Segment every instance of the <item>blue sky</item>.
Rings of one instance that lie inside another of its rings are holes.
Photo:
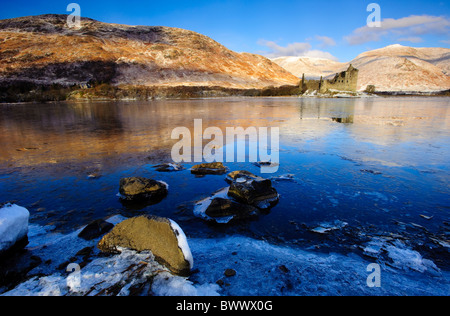
[[[270,57],[304,55],[316,57],[328,57],[344,62],[349,61],[364,51],[397,43],[408,46],[419,47],[450,47],[450,1],[425,1],[421,0],[397,1],[356,0],[330,1],[278,0],[280,1],[254,0],[240,1],[236,0],[220,1],[216,0],[200,1],[151,1],[122,0],[98,1],[72,0],[73,1],[40,0],[34,1],[15,0],[2,2],[0,9],[0,19],[48,13],[69,14],[66,10],[68,3],[77,2],[81,8],[81,15],[105,22],[139,25],[158,25],[176,27],[192,30],[206,35],[235,51],[257,53]],[[367,19],[371,12],[367,12],[367,6],[375,1],[381,9],[381,28],[367,28]]]

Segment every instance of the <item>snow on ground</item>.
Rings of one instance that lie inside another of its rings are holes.
[[[85,241],[77,237],[79,230],[67,235],[52,232],[52,227],[43,227],[31,225],[29,234],[30,242],[28,249],[49,263],[43,264],[32,271],[37,275],[19,285],[14,289],[1,295],[129,295],[138,288],[140,294],[162,296],[221,296],[338,295],[450,295],[450,272],[440,271],[432,261],[423,259],[419,254],[400,242],[388,243],[375,239],[363,246],[365,252],[375,259],[364,259],[356,255],[346,255],[335,253],[327,254],[296,248],[271,244],[267,242],[237,235],[217,239],[195,238],[186,240],[196,263],[194,271],[190,278],[174,276],[165,268],[157,263],[150,252],[137,253],[126,249],[120,254],[112,256],[101,256],[95,246],[98,240]],[[67,261],[84,247],[93,247],[92,260],[81,268],[76,260],[71,263]],[[368,269],[369,265],[375,263],[380,265],[380,287],[369,287],[367,281],[371,276],[372,270]],[[227,278],[224,272],[228,269],[236,270],[236,275]],[[386,261],[380,254],[388,252],[390,260]],[[121,222],[121,216],[110,219],[114,222]],[[57,268],[63,264],[63,268]]]
[[[375,237],[365,245],[364,252],[368,255],[374,257],[379,257],[385,254],[391,259],[390,265],[402,270],[412,270],[420,272],[426,272],[430,274],[440,275],[440,269],[430,260],[423,258],[420,253],[409,248],[400,240],[388,241],[387,239],[380,237]]]
[[[54,227],[46,226],[30,225],[28,250],[46,262],[33,270],[31,274],[40,275],[32,277],[19,285],[14,289],[1,294],[7,296],[51,296],[74,295],[130,295],[134,288],[143,289],[144,293],[155,295],[190,295],[194,296],[203,295],[217,295],[218,285],[210,284],[194,286],[187,278],[173,276],[168,269],[156,262],[151,252],[139,252],[123,249],[120,254],[112,256],[102,256],[96,246],[99,239],[88,241],[77,237],[83,228],[68,234],[61,234],[53,231]],[[189,261],[193,264],[193,259],[189,249],[188,240],[177,223],[171,221],[172,227],[177,230],[180,244]],[[76,254],[86,247],[92,247],[93,259],[85,265],[81,266],[81,256]],[[107,220],[116,224],[126,219],[121,216],[115,216]],[[145,288],[150,286],[153,278],[154,282],[153,288]]]
[[[450,295],[450,272],[440,271],[428,260],[417,260],[417,254],[403,245],[392,246],[390,250],[395,259],[395,266],[391,266],[386,262],[379,260],[367,261],[356,255],[346,255],[334,253],[325,254],[282,246],[272,245],[266,242],[238,236],[223,239],[195,239],[191,241],[191,247],[200,272],[191,278],[199,283],[214,282],[221,279],[225,284],[222,288],[221,295],[240,296],[314,295],[445,295]],[[367,281],[373,270],[368,271],[369,265],[375,263],[380,265],[381,287],[377,288],[369,287]],[[224,276],[225,269],[233,269],[237,272],[233,278]],[[398,260],[397,254],[403,255],[402,259]]]

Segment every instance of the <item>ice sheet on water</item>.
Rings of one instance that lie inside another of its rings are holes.
[[[342,229],[348,225],[348,223],[338,220],[336,220],[332,222],[323,222],[321,223],[316,227],[310,230],[313,232],[321,234],[325,234],[334,230]]]
[[[386,248],[388,255],[393,261],[394,266],[403,269],[411,269],[419,272],[423,272],[427,271],[431,273],[440,272],[439,268],[430,260],[423,258],[419,252],[413,250],[408,248],[400,240],[396,240],[393,245],[388,245]]]
[[[295,175],[293,174],[282,174],[282,175],[270,177],[269,179],[273,181],[287,181],[296,182]]]
[[[33,241],[34,248],[44,261],[50,259],[55,262],[52,269],[40,271],[46,275],[33,277],[3,295],[129,295],[135,287],[145,287],[143,294],[158,295],[183,295],[204,296],[223,295],[240,296],[253,295],[260,296],[295,295],[447,295],[450,284],[450,273],[443,271],[431,274],[427,271],[434,271],[435,267],[431,261],[422,258],[420,254],[407,247],[404,243],[375,238],[364,246],[364,250],[375,258],[385,251],[394,263],[389,266],[382,264],[380,259],[373,259],[382,265],[382,281],[381,288],[371,288],[367,286],[367,266],[373,263],[355,255],[327,254],[285,246],[274,245],[267,242],[237,235],[215,239],[200,238],[186,239],[196,263],[197,272],[189,278],[174,276],[166,269],[153,260],[150,252],[139,253],[124,249],[121,254],[105,257],[94,255],[92,260],[78,271],[69,265],[69,272],[55,269],[55,265],[59,264],[86,246],[95,246],[98,240],[87,242],[77,237],[79,231],[64,235],[34,226],[32,230],[44,249],[39,249],[38,242]],[[236,273],[235,277],[226,277],[224,273],[226,269],[234,269]],[[215,282],[222,280],[225,284],[219,287]],[[120,221],[120,218],[111,218],[112,221]]]
[[[370,273],[367,269],[368,265],[373,263],[355,255],[330,254],[318,253],[290,247],[273,245],[267,242],[239,236],[233,236],[222,239],[194,239],[189,241],[200,272],[193,276],[194,281],[205,284],[212,283],[220,279],[229,284],[222,286],[220,293],[224,295],[238,296],[315,295],[436,295],[448,294],[448,289],[450,284],[449,273],[444,272],[439,277],[421,273],[417,270],[409,271],[395,270],[384,266],[382,270],[382,288],[370,288],[367,284],[367,279]],[[229,268],[236,270],[236,276],[231,278],[224,276],[224,271]]]
[[[378,192],[374,191],[372,192],[363,192],[366,196],[370,196],[371,197],[375,200],[379,200],[381,201],[388,202],[389,200],[389,199],[385,194]]]
[[[418,252],[409,248],[403,241],[397,239],[393,240],[390,238],[374,237],[371,241],[367,243],[363,249],[365,254],[371,257],[383,260],[383,254],[386,254],[390,265],[401,270],[413,270],[421,273],[426,272],[437,275],[440,273],[440,269],[435,265],[433,261],[423,258],[421,254]]]

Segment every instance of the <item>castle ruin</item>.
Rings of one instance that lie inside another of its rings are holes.
[[[303,75],[301,86],[303,92],[308,90],[312,91],[316,90],[320,93],[325,93],[330,90],[353,92],[357,92],[357,86],[358,76],[359,70],[355,68],[350,64],[349,68],[345,71],[336,74],[334,78],[330,80],[323,80],[322,76],[319,80],[305,80],[305,76]]]

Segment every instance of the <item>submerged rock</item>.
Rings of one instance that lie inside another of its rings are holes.
[[[236,275],[236,271],[233,269],[226,269],[224,273],[225,276],[228,277],[232,277]]]
[[[200,175],[204,175],[208,174],[219,175],[223,174],[227,172],[227,168],[220,162],[216,162],[212,163],[205,163],[193,166],[191,169],[191,173],[193,174]]]
[[[255,178],[261,178],[248,171],[244,170],[237,170],[239,171],[234,171],[229,173],[226,178],[226,181],[229,183],[233,182],[233,181],[242,176],[245,176]]]
[[[270,180],[275,181],[285,181],[298,182],[295,179],[295,175],[293,174],[282,174],[284,175],[275,176],[271,177]]]
[[[366,173],[370,173],[376,175],[380,175],[383,174],[379,171],[374,170],[370,169],[362,169],[359,171]]]
[[[126,220],[116,225],[111,232],[104,236],[98,244],[98,248],[103,252],[108,253],[114,253],[121,252],[121,248],[131,249],[139,252],[146,251],[151,251],[155,257],[156,261],[165,266],[176,275],[188,276],[193,266],[193,262],[192,255],[189,248],[185,234],[177,224],[169,219],[153,216],[141,216]]]
[[[260,209],[267,209],[272,207],[279,201],[279,196],[275,188],[273,188],[271,180],[252,175],[245,174],[241,172],[235,175],[228,191],[228,196],[229,196],[242,203],[254,206]]]
[[[155,170],[159,172],[171,172],[180,171],[184,169],[185,168],[181,165],[177,163],[165,163],[163,164],[162,164],[154,166]]]
[[[158,202],[167,195],[168,191],[168,186],[165,182],[139,177],[132,177],[130,178],[124,178],[120,180],[120,186],[119,191],[121,199],[127,201],[140,201],[145,200]]]
[[[312,232],[320,234],[326,234],[335,230],[338,230],[343,228],[347,226],[349,224],[348,223],[341,221],[337,220],[333,222],[325,222],[318,224],[320,225],[310,230]]]
[[[101,177],[101,174],[100,174],[96,172],[92,173],[91,173],[87,175],[87,179],[97,179]]]
[[[280,164],[276,162],[266,161],[257,161],[259,162],[256,162],[253,164],[259,167],[264,166],[277,166]]]

